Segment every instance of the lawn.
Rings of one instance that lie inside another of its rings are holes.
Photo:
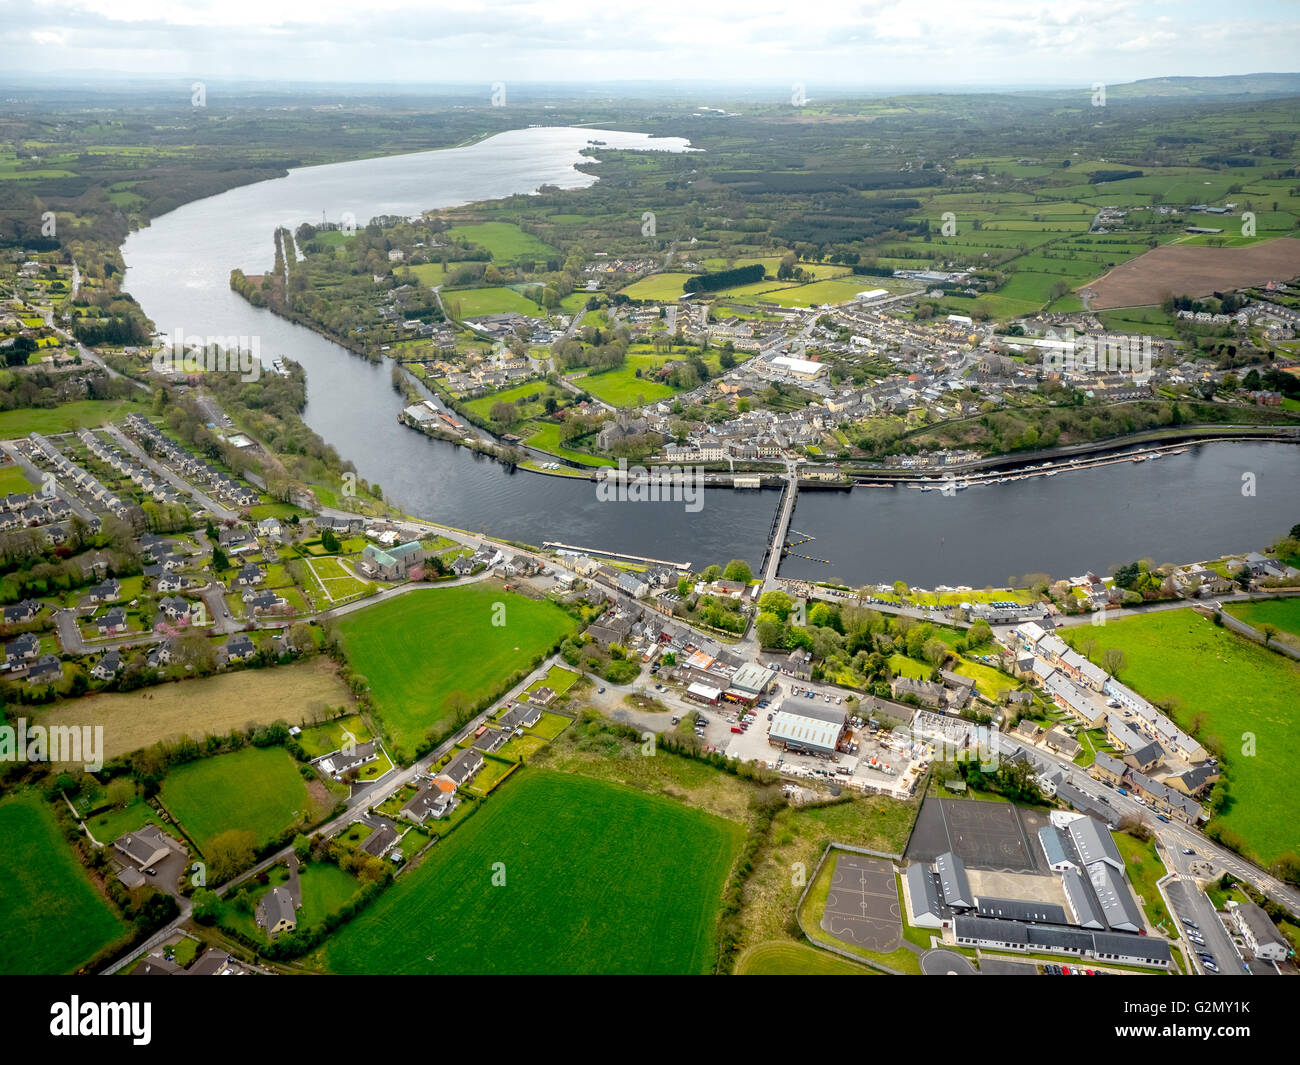
[[[314,862],[300,867],[299,874],[302,892],[302,905],[299,911],[299,922],[301,927],[310,927],[319,923],[331,913],[341,909],[360,888],[359,882],[351,875],[332,863],[324,862]]]
[[[1231,804],[1213,823],[1240,836],[1249,852],[1267,865],[1285,851],[1296,849],[1294,825],[1300,818],[1300,797],[1293,789],[1279,788],[1300,758],[1300,665],[1235,635],[1189,609],[1162,612],[1068,632],[1072,643],[1087,638],[1095,640],[1097,661],[1110,646],[1123,649],[1128,663],[1118,677],[1154,703],[1175,699],[1171,715],[1178,724],[1204,741],[1217,738],[1224,748],[1222,758],[1230,784]],[[1253,755],[1242,753],[1249,737],[1254,739]]]
[[[674,302],[682,297],[684,293],[683,286],[687,279],[696,275],[688,273],[661,273],[645,277],[622,289],[621,293],[634,300]]]
[[[248,748],[232,753],[198,760],[170,772],[163,782],[159,798],[202,851],[220,834],[234,828],[252,833],[255,847],[263,846],[294,825],[309,823],[321,814],[320,804],[312,797],[294,759],[282,747]]]
[[[123,807],[105,810],[86,820],[87,827],[96,840],[102,844],[108,844],[128,833],[139,831],[147,824],[153,824],[167,832],[168,826],[152,807],[142,797],[138,796]]]
[[[329,941],[316,960],[336,973],[430,974],[435,973],[706,973],[713,969],[717,915],[723,884],[743,837],[741,827],[669,800],[590,778],[522,769],[515,779],[470,820]]]
[[[526,691],[531,692],[542,687],[549,687],[558,695],[563,695],[580,678],[577,673],[557,665],[550,667],[545,677],[531,684]]]
[[[0,974],[50,975],[72,972],[126,932],[126,925],[95,889],[68,845],[48,805],[32,792],[21,792],[0,802],[0,839],[5,840],[0,856]]]
[[[878,975],[869,970],[829,953],[804,944],[785,941],[774,941],[753,947],[739,959],[736,968],[736,975],[782,976],[787,975],[811,976],[830,975]]]
[[[389,750],[400,761],[408,760],[429,731],[454,722],[458,706],[471,707],[501,692],[516,673],[524,672],[576,627],[576,621],[555,604],[504,592],[495,584],[480,583],[412,592],[346,616],[339,625],[352,668],[367,679],[379,719],[391,742]],[[503,604],[505,625],[494,625],[495,604]]]
[[[372,738],[371,730],[366,726],[360,715],[351,714],[305,730],[296,739],[309,758],[316,758],[340,749],[347,738],[344,731],[349,732],[357,743],[364,743]]]
[[[105,758],[113,758],[165,740],[174,740],[185,734],[196,739],[210,734],[219,735],[253,724],[266,724],[280,719],[298,725],[324,715],[328,708],[350,705],[351,697],[332,662],[324,657],[269,669],[245,670],[211,677],[164,684],[129,693],[100,693],[58,703],[36,716],[41,725],[103,725]]]

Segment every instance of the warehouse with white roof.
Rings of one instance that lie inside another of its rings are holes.
[[[792,751],[827,755],[837,752],[847,724],[847,714],[842,708],[821,705],[812,700],[790,696],[783,703],[780,709],[774,713],[768,736],[770,744]]]

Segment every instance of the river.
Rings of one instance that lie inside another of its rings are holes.
[[[683,151],[684,140],[584,128],[535,128],[504,133],[467,147],[298,169],[283,178],[245,186],[178,208],[127,238],[125,286],[163,333],[258,337],[264,361],[283,355],[304,365],[309,385],[305,421],[407,512],[451,525],[536,544],[548,540],[697,564],[745,557],[757,568],[779,496],[774,490],[708,490],[703,510],[690,513],[682,503],[598,501],[594,484],[514,471],[448,443],[430,440],[396,422],[401,403],[386,366],[370,364],[311,331],[249,304],[228,289],[231,268],[259,274],[271,266],[273,228],[352,215],[359,224],[378,214],[414,215],[423,210],[534,192],[544,184],[581,189],[597,179],[574,168],[591,138],[625,149]],[[1195,448],[1181,456],[967,490],[951,498],[902,488],[801,493],[792,525],[817,539],[796,550],[831,561],[830,565],[789,557],[782,574],[857,582],[902,579],[914,584],[997,584],[1030,571],[1064,576],[1144,557],[1180,561],[1257,548],[1299,520],[1295,449],[1286,445],[1222,444]],[[1242,471],[1257,475],[1257,496],[1240,497]]]

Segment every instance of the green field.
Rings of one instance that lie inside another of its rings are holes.
[[[670,800],[584,777],[523,769],[467,823],[434,848],[419,868],[407,874],[328,942],[319,958],[324,968],[337,973],[443,974],[498,973],[704,973],[713,969],[717,912],[723,884],[741,842],[741,827]],[[505,875],[504,886],[493,886],[494,868]]]
[[[184,765],[168,774],[160,791],[161,801],[202,851],[217,836],[232,828],[252,833],[256,848],[266,844],[294,825],[314,819],[318,811],[293,758],[282,747],[248,748],[232,753],[204,759]]]
[[[11,465],[0,470],[0,497],[13,493],[31,493],[35,487],[25,476],[19,467]]]
[[[554,604],[504,592],[497,585],[478,584],[417,591],[348,615],[339,625],[353,670],[367,678],[378,714],[393,745],[389,749],[398,760],[407,760],[430,729],[447,725],[455,716],[457,700],[469,706],[498,693],[514,673],[528,670],[536,660],[576,627],[574,619]],[[495,603],[505,604],[505,625],[493,626]]]
[[[444,290],[442,294],[448,313],[453,317],[461,319],[510,312],[514,312],[533,317],[542,316],[546,313],[535,303],[509,287],[487,287],[470,289]]]
[[[61,974],[73,971],[123,934],[127,928],[107,902],[97,893],[65,839],[49,807],[35,793],[23,792],[0,801],[0,838],[5,842],[0,851],[0,974]]]
[[[830,975],[878,975],[871,971],[834,955],[800,943],[774,941],[753,947],[738,960],[736,975],[782,976],[787,975],[811,976]]]
[[[1231,604],[1224,608],[1228,613],[1247,624],[1257,629],[1264,624],[1271,624],[1281,632],[1300,639],[1300,597],[1285,599]]]
[[[23,408],[0,412],[0,439],[12,439],[26,436],[33,431],[48,435],[67,432],[82,428],[93,428],[110,421],[117,421],[133,410],[140,410],[139,405],[123,400],[77,400],[51,409],[41,408]]]
[[[558,256],[556,249],[525,232],[516,224],[504,222],[487,222],[479,224],[456,226],[447,231],[447,236],[452,239],[462,238],[486,248],[496,261],[513,261],[523,258],[546,259]]]
[[[1300,819],[1300,798],[1294,790],[1280,786],[1300,758],[1300,665],[1235,635],[1189,609],[1162,612],[1066,632],[1071,644],[1094,638],[1097,662],[1110,646],[1124,650],[1128,664],[1118,677],[1154,703],[1177,699],[1171,713],[1175,721],[1203,741],[1217,739],[1223,744],[1223,761],[1230,784],[1231,804],[1214,822],[1240,836],[1248,850],[1266,865],[1296,845],[1295,823]],[[1245,754],[1248,733],[1254,737],[1254,754]]]

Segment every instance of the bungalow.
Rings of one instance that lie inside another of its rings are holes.
[[[228,554],[239,554],[248,552],[256,549],[257,544],[247,529],[241,526],[220,529],[218,536],[218,541],[221,548]]]
[[[174,852],[180,852],[179,845],[154,825],[147,825],[137,832],[124,835],[114,841],[113,848],[122,857],[142,871],[148,870]]]
[[[390,824],[379,824],[371,833],[357,848],[359,852],[365,853],[377,858],[382,858],[387,851],[397,842],[399,835]]]
[[[242,662],[253,656],[256,652],[256,648],[252,639],[245,633],[240,633],[231,637],[224,646],[227,662]]]
[[[472,574],[475,568],[475,564],[472,557],[467,555],[461,555],[453,561],[450,568],[455,576],[460,577],[468,576]]]
[[[530,702],[521,704],[508,711],[498,719],[498,725],[508,731],[513,731],[518,728],[528,728],[534,726],[540,719],[542,715],[542,707]]]
[[[554,702],[557,697],[557,693],[552,689],[547,686],[542,686],[529,693],[529,700],[534,703],[542,707],[548,707]]]
[[[378,760],[378,743],[374,740],[363,743],[353,743],[316,759],[315,763],[320,769],[337,780],[348,771]]]
[[[501,729],[485,728],[475,740],[473,747],[485,753],[491,753],[497,750],[510,739],[510,733]]]
[[[465,786],[484,765],[483,752],[472,748],[459,753],[439,774],[449,780],[458,787]]]
[[[429,818],[439,819],[457,807],[458,801],[455,797],[455,786],[448,780],[434,780],[422,788],[402,807],[401,815],[422,824]]]

